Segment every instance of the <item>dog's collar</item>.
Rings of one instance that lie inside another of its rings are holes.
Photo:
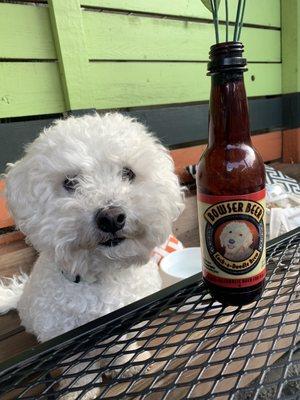
[[[60,271],[65,278],[69,281],[76,284],[83,283],[92,284],[97,282],[99,280],[95,277],[91,276],[85,277],[80,276],[82,275],[76,274],[77,275],[71,274],[61,269],[60,270]]]
[[[68,273],[62,270],[61,271],[61,272],[66,279],[73,283],[76,283],[77,284],[81,282],[81,276],[79,274],[75,275],[75,276]]]

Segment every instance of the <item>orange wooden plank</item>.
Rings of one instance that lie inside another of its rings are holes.
[[[282,137],[282,131],[275,131],[277,132],[272,132],[256,135],[252,137],[253,143],[262,156],[264,161],[266,162],[280,159],[282,156],[282,148],[283,144]]]
[[[200,146],[195,146],[179,149],[173,150],[171,151],[171,155],[173,159],[175,164],[176,172],[180,172],[187,166],[191,164],[195,164],[198,163],[200,157],[204,151],[206,147],[206,145],[198,145]]]
[[[252,137],[253,144],[258,150],[261,154],[265,162],[280,159],[282,156],[282,131],[275,131],[277,132],[272,132],[256,135]],[[186,165],[196,164],[204,151],[207,145],[197,145],[199,146],[194,146],[180,149],[172,150],[171,155],[175,163],[176,172],[181,178],[185,182],[189,175],[184,172]]]
[[[8,359],[17,355],[37,344],[37,340],[33,335],[23,331],[9,337],[4,340],[0,341],[0,363]]]
[[[24,239],[24,235],[19,231],[12,231],[14,232],[10,232],[3,234],[0,235],[0,247],[1,249],[1,245],[6,245],[16,241]]]
[[[17,241],[7,244],[0,246],[0,277],[11,277],[14,275],[19,275],[21,271],[25,273],[30,273],[30,272],[35,261],[36,261],[37,255],[36,251],[31,247],[25,244],[24,240],[20,240],[22,241]]]
[[[290,163],[300,163],[300,129],[298,128],[296,129],[285,130],[283,133],[283,162]]]
[[[2,228],[14,225],[14,222],[9,213],[7,209],[6,201],[4,192],[5,186],[5,184],[3,180],[0,180],[0,228]]]
[[[7,313],[3,315],[0,315],[0,341],[3,340],[12,335],[25,330],[25,328],[20,326],[20,319],[18,313],[14,310],[12,310]]]

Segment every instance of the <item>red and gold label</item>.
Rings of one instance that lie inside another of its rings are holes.
[[[227,196],[214,196],[198,193],[198,213],[199,221],[201,250],[203,263],[202,268],[203,275],[206,280],[218,286],[229,288],[238,288],[254,286],[259,283],[265,278],[266,273],[265,250],[266,252],[265,235],[265,189],[261,191],[245,195]]]

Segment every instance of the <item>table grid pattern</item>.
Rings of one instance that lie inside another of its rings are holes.
[[[99,391],[95,397],[101,399],[175,400],[191,398],[204,399],[257,400],[261,399],[300,400],[300,390],[300,228],[270,242],[267,251],[268,270],[266,287],[261,299],[243,307],[224,306],[212,300],[201,280],[200,273],[171,287],[36,347],[19,356],[0,365],[0,399],[63,399],[72,394],[74,399],[87,399],[91,388]]]

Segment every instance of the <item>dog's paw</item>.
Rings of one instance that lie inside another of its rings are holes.
[[[79,397],[82,393],[82,391],[79,391],[68,393],[59,397],[59,400],[75,400],[80,398],[80,400],[91,400],[95,399],[99,396],[101,392],[100,388],[96,388],[92,389],[83,395],[83,397]]]

